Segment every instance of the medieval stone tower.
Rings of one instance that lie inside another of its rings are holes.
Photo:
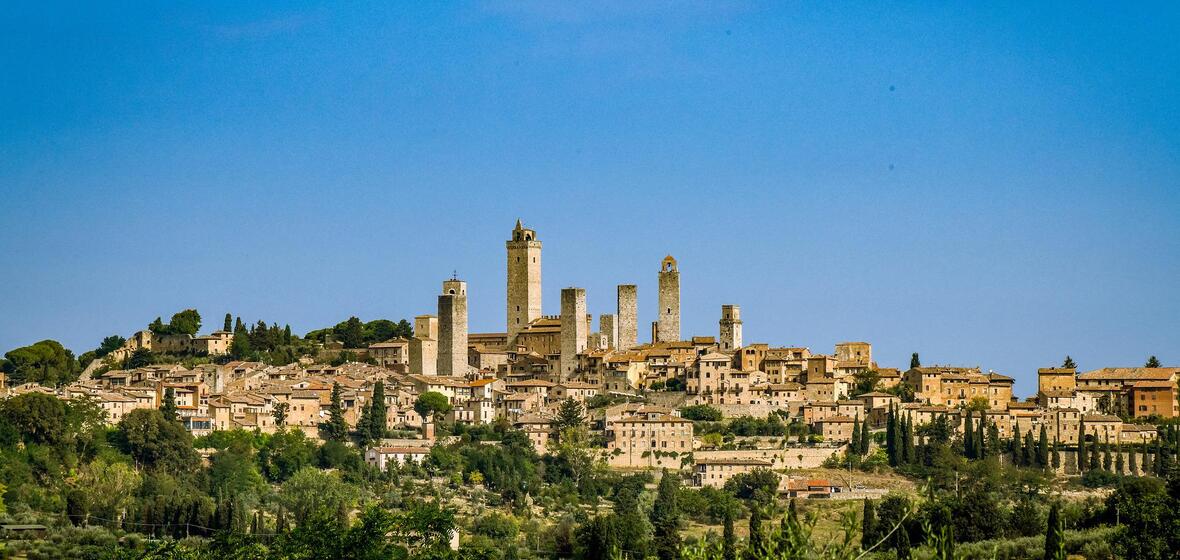
[[[577,368],[578,354],[586,351],[588,332],[588,324],[586,310],[586,289],[572,287],[562,289],[561,294],[561,316],[560,375],[562,380],[570,380]]]
[[[652,341],[668,342],[680,340],[680,279],[676,260],[669,255],[663,259],[658,277],[658,299],[659,307],[657,335],[657,340]]]
[[[613,314],[601,314],[599,318],[599,331],[603,339],[603,345],[607,348],[617,348],[618,333],[617,320],[617,315]]]
[[[438,307],[439,325],[437,371],[438,375],[465,375],[467,371],[468,355],[468,319],[466,282],[453,278],[443,282],[443,291],[438,298]]]
[[[536,239],[536,231],[524,228],[518,219],[513,230],[511,239],[506,242],[507,252],[507,337],[510,344],[515,340],[516,334],[534,320],[542,317],[541,278],[541,242]]]
[[[730,304],[728,305],[722,305],[721,312],[719,339],[720,349],[724,351],[733,350],[741,348],[743,343],[742,336],[742,322],[740,316],[740,306]]]
[[[437,317],[430,315],[415,316],[414,329],[414,335],[409,344],[409,351],[410,373],[426,375],[437,375],[439,323]]]
[[[617,286],[617,325],[618,333],[616,348],[621,351],[629,350],[637,345],[638,330],[637,317],[637,286],[633,284]]]

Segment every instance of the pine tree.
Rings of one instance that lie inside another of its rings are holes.
[[[1039,435],[1037,445],[1036,459],[1038,464],[1041,468],[1045,468],[1049,466],[1049,450],[1048,446],[1047,429],[1043,422],[1040,427]]]
[[[874,505],[871,500],[865,499],[863,507],[861,548],[868,551],[876,542],[879,538],[877,534],[875,511]]]
[[[1150,368],[1157,368],[1161,367],[1161,363],[1156,356],[1150,356],[1147,362],[1146,361],[1145,367]]]
[[[174,389],[171,387],[166,387],[164,392],[163,401],[160,408],[161,412],[166,419],[174,422],[179,420]]]
[[[911,355],[910,369],[918,368],[922,366],[919,358],[919,353],[915,352]]]
[[[1071,357],[1067,355],[1061,367],[1064,368],[1071,368],[1076,369],[1077,365]]]
[[[677,560],[680,556],[680,537],[679,533],[680,515],[677,497],[680,490],[679,475],[675,473],[670,474],[665,468],[662,474],[650,519],[653,527],[653,538],[657,557],[661,560]]]
[[[1063,526],[1060,519],[1059,507],[1058,503],[1054,502],[1049,513],[1047,523],[1047,530],[1045,539],[1044,560],[1065,560],[1066,554],[1064,544]]]

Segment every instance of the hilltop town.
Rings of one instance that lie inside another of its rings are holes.
[[[373,400],[375,383],[384,382],[385,427],[420,431],[422,440],[395,446],[374,445],[366,454],[376,464],[425,456],[432,444],[433,430],[413,406],[421,395],[432,392],[446,396],[447,411],[437,419],[448,425],[487,425],[501,419],[528,433],[539,453],[544,453],[562,403],[569,398],[590,407],[589,427],[599,432],[610,466],[622,468],[691,468],[700,484],[722,485],[728,476],[762,464],[776,468],[816,467],[844,448],[857,430],[882,430],[891,409],[921,425],[944,415],[961,435],[969,416],[995,426],[1001,439],[1047,429],[1048,439],[1063,446],[1075,446],[1082,428],[1091,440],[1143,445],[1157,437],[1153,425],[1133,420],[1176,418],[1178,367],[1106,367],[1080,373],[1074,366],[1038,369],[1038,393],[1023,400],[1013,393],[1013,378],[976,367],[921,365],[916,357],[907,369],[877,365],[870,342],[840,342],[830,353],[744,341],[740,305],[721,303],[717,332],[686,335],[680,330],[680,274],[678,261],[669,255],[658,264],[657,320],[650,325],[650,342],[640,342],[637,317],[640,295],[635,284],[618,285],[616,308],[595,318],[587,309],[585,289],[562,288],[559,314],[545,315],[542,306],[542,239],[518,220],[506,243],[506,319],[504,332],[469,333],[466,282],[453,278],[442,281],[435,314],[414,316],[412,336],[401,336],[351,349],[329,336],[317,344],[317,355],[345,355],[354,360],[331,365],[306,355],[286,365],[229,359],[236,333],[228,327],[205,336],[140,331],[90,366],[79,381],[55,387],[26,383],[9,386],[0,375],[0,396],[39,392],[67,398],[94,398],[113,425],[135,409],[160,407],[169,392],[185,428],[198,437],[219,430],[244,429],[272,433],[282,424],[315,437],[328,418],[333,389],[337,386],[346,421],[353,430]],[[725,417],[775,418],[807,435],[791,446],[753,444],[725,450],[693,434],[692,414],[706,408]],[[213,362],[190,368],[178,363],[121,368],[137,351],[213,357]]]
[[[442,280],[434,311],[406,321],[349,321],[299,337],[273,323],[248,326],[227,314],[221,330],[199,336],[200,314],[188,309],[124,338],[116,335],[77,360],[53,340],[8,352],[0,379],[0,404],[37,394],[78,407],[90,402],[123,450],[140,461],[127,433],[157,411],[183,428],[206,464],[216,467],[231,449],[229,434],[322,440],[320,465],[396,482],[400,473],[423,473],[430,488],[448,468],[457,470],[455,484],[495,488],[518,512],[544,491],[488,480],[500,466],[452,466],[445,454],[473,442],[509,444],[513,437],[545,461],[576,463],[570,453],[602,468],[599,480],[681,480],[689,487],[749,499],[752,519],[782,499],[877,500],[897,491],[916,492],[915,479],[949,476],[930,483],[959,486],[958,470],[939,458],[940,449],[964,460],[995,460],[998,468],[1030,468],[1059,481],[1119,476],[1166,474],[1177,432],[1159,432],[1180,414],[1176,395],[1180,367],[1162,367],[1153,356],[1143,368],[1116,364],[1081,372],[1068,356],[1060,366],[1037,369],[1037,394],[1016,396],[1013,377],[975,367],[922,364],[916,352],[906,368],[875,362],[871,342],[850,341],[825,350],[745,341],[740,305],[720,302],[715,333],[682,333],[679,262],[667,255],[657,267],[656,317],[641,343],[637,309],[646,296],[633,284],[618,285],[614,307],[594,318],[583,287],[562,288],[558,313],[546,315],[542,305],[542,238],[518,220],[506,241],[506,302],[503,332],[469,332],[467,283],[455,277]],[[158,514],[124,508],[104,522],[130,530]],[[284,510],[258,506],[254,524],[285,528]],[[621,498],[606,487],[587,489],[584,474],[572,478],[581,496]],[[271,474],[264,463],[262,443],[256,458],[270,483],[286,484],[293,473]],[[180,527],[152,520],[155,533],[176,534]],[[326,457],[355,452],[364,466]],[[700,523],[720,523],[723,515],[714,511]]]

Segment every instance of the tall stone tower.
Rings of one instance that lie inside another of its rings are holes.
[[[466,282],[454,278],[443,282],[443,291],[438,298],[439,330],[437,368],[438,375],[465,375],[467,371],[468,355],[468,319]]]
[[[617,286],[617,306],[618,336],[616,348],[621,351],[629,350],[637,345],[638,334],[637,315],[637,286],[633,284]]]
[[[506,242],[507,252],[507,339],[511,345],[514,341],[517,333],[524,328],[532,321],[542,317],[541,279],[541,242],[536,239],[536,231],[524,228],[518,219],[512,233],[512,238]]]
[[[669,255],[663,259],[658,277],[658,301],[659,305],[658,324],[658,341],[663,342],[680,341],[680,279],[676,260]]]
[[[577,367],[578,360],[577,355],[585,351],[587,346],[588,326],[586,311],[586,289],[571,287],[562,289],[561,294],[561,316],[560,374],[562,381],[571,379]]]
[[[742,322],[740,316],[740,306],[731,304],[727,305],[722,305],[721,312],[719,338],[720,350],[734,350],[742,347],[743,343],[742,334]]]
[[[601,314],[599,318],[599,331],[603,338],[604,345],[608,348],[617,348],[618,333],[617,320],[616,322],[617,315],[613,314]]]
[[[409,344],[409,350],[410,374],[437,375],[439,325],[437,317],[432,315],[421,315],[415,317],[414,330],[414,335]]]

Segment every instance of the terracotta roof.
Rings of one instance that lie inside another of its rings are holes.
[[[1141,367],[1137,368],[1105,368],[1086,372],[1076,376],[1080,380],[1171,380],[1180,373],[1180,368],[1171,367],[1151,368]]]

